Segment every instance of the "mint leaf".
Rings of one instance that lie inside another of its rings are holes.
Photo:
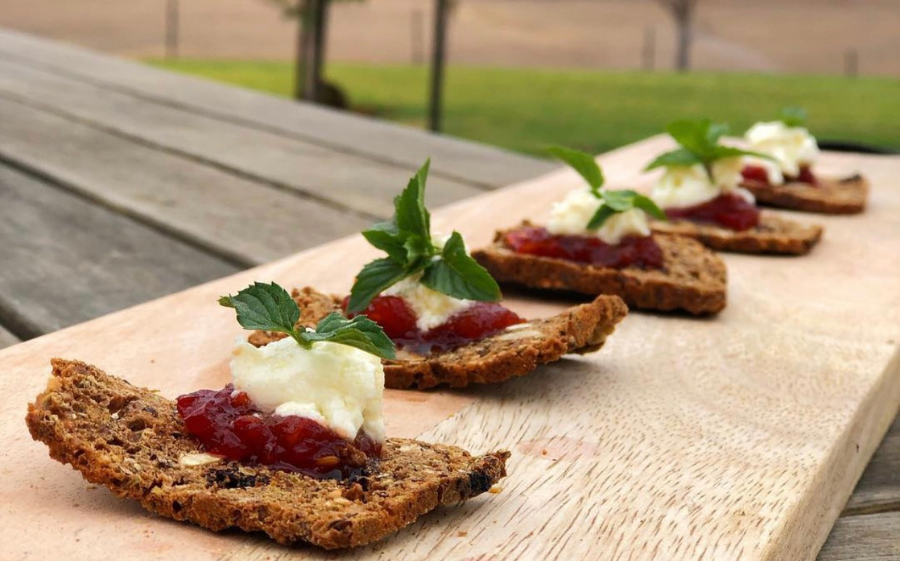
[[[664,213],[650,198],[631,190],[603,191],[603,203],[588,223],[588,229],[595,229],[600,227],[610,218],[617,213],[619,213],[636,208],[642,210],[655,217],[661,219],[667,218]]]
[[[717,138],[711,142],[710,139],[714,137],[718,133],[720,129],[713,129],[713,123],[708,119],[702,119],[696,120],[684,119],[669,123],[666,128],[667,132],[684,148],[698,157],[702,160],[706,160],[705,156],[712,144],[716,142]]]
[[[369,243],[376,248],[386,252],[391,258],[399,262],[406,262],[408,254],[405,244],[407,242],[393,221],[389,221],[376,224],[369,229],[362,232],[362,234]]]
[[[407,187],[395,200],[395,212],[394,221],[397,229],[405,235],[407,239],[416,237],[418,241],[424,241],[431,245],[430,230],[430,215],[425,206],[424,197],[426,182],[431,160],[427,160],[410,180]]]
[[[618,212],[623,212],[632,208],[632,204],[633,197],[636,193],[634,191],[626,190],[616,190],[610,191],[608,190],[603,193],[604,204],[609,207]]]
[[[593,194],[600,199],[599,190],[604,183],[604,178],[601,170],[594,157],[589,154],[575,150],[559,146],[554,146],[547,149],[553,156],[567,164],[580,174],[588,184]]]
[[[489,273],[470,256],[466,252],[464,243],[460,234],[454,231],[450,238],[444,246],[439,259],[435,260],[425,269],[421,282],[427,287],[451,296],[457,298],[482,301],[498,301],[501,297],[500,289],[497,283]]]
[[[587,228],[591,230],[600,228],[606,221],[618,212],[605,204],[601,204],[601,205],[588,223]]]
[[[787,127],[802,127],[806,125],[808,118],[808,113],[806,109],[802,107],[795,106],[782,108],[779,113],[779,118]]]
[[[238,323],[246,329],[272,331],[290,334],[294,331],[294,327],[300,316],[299,308],[288,292],[275,283],[268,284],[256,282],[252,285],[240,291],[234,296],[224,296],[219,299],[219,305],[236,309]]]
[[[644,211],[648,214],[658,219],[663,220],[667,219],[665,212],[650,198],[644,195],[636,193],[632,203],[635,208],[638,208]]]
[[[394,344],[378,324],[363,315],[357,316],[350,320],[338,313],[333,312],[319,322],[314,332],[305,332],[300,335],[309,342],[325,341],[354,347],[379,357],[393,360],[396,356]]]
[[[709,146],[715,146],[724,135],[728,134],[730,128],[728,124],[722,123],[710,123],[706,130],[706,141]]]
[[[426,161],[399,196],[395,198],[395,214],[391,221],[380,223],[363,232],[364,237],[375,247],[387,253],[388,257],[374,260],[368,264],[360,271],[352,288],[347,310],[348,314],[355,314],[364,310],[377,295],[398,282],[419,272],[423,272],[422,282],[428,287],[453,297],[466,299],[495,301],[500,298],[499,287],[492,277],[466,253],[464,243],[459,233],[454,232],[441,251],[433,243],[430,230],[430,215],[424,204],[424,195],[430,161]]]
[[[729,146],[716,146],[712,152],[713,159],[714,161],[733,157],[747,156],[751,156],[772,161],[776,161],[772,156],[758,152],[746,150]]]
[[[366,264],[357,276],[356,280],[351,290],[350,298],[347,309],[347,314],[356,314],[367,308],[372,299],[384,290],[415,272],[410,270],[406,265],[390,258],[381,258]]]
[[[300,309],[288,292],[276,283],[266,284],[257,282],[233,296],[224,296],[219,299],[220,305],[236,309],[238,321],[244,329],[273,331],[289,334],[302,348],[310,349],[314,342],[325,341],[351,346],[383,358],[395,358],[394,347],[392,342],[378,325],[364,316],[357,316],[351,321],[335,312],[320,321],[315,331],[308,331],[296,325],[300,317]]]
[[[670,167],[689,166],[701,164],[710,175],[711,166],[716,161],[727,158],[749,155],[771,160],[771,157],[758,153],[720,144],[720,139],[728,133],[729,127],[725,124],[713,123],[708,119],[698,119],[694,120],[681,120],[670,123],[667,127],[669,134],[680,144],[680,148],[664,153],[657,157],[646,166],[645,171],[660,167]]]
[[[690,151],[684,148],[678,148],[678,149],[662,154],[654,159],[652,162],[645,167],[645,172],[659,167],[677,167],[682,166],[687,167],[703,163],[702,159]]]

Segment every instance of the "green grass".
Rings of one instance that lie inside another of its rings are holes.
[[[810,111],[810,129],[820,139],[855,141],[900,149],[900,80],[895,78],[692,73],[684,74],[598,71],[448,67],[445,97],[445,133],[539,155],[547,144],[561,144],[598,153],[661,132],[668,121],[678,117],[703,116],[731,123],[733,131],[740,132],[757,120],[772,118],[781,106],[802,105]],[[344,88],[353,107],[412,126],[424,126],[428,71],[421,67],[330,63],[326,76]],[[153,60],[154,65],[285,96],[291,94],[292,66],[285,62],[179,60],[172,62]]]

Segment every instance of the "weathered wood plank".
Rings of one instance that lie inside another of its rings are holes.
[[[140,224],[14,170],[0,166],[0,264],[0,321],[29,337],[49,332],[235,272],[235,267]]]
[[[862,514],[889,511],[900,511],[900,415],[895,420],[857,485],[844,510],[844,515]],[[896,536],[900,543],[900,531]]]
[[[438,175],[488,187],[499,187],[549,171],[553,166],[547,161],[464,140],[434,134],[370,118],[277,98],[263,94],[155,69],[98,54],[86,49],[67,45],[5,29],[0,31],[0,53],[52,68],[59,72],[98,82],[159,101],[185,107],[217,118],[324,144],[346,152],[363,154],[371,158],[402,165],[406,168],[418,166],[429,156],[434,158],[433,168]]]
[[[368,219],[283,190],[247,180],[200,163],[140,145],[91,127],[0,97],[0,157],[50,177],[71,189],[190,241],[238,264],[255,265],[359,231],[370,223]]]
[[[75,118],[112,132],[228,169],[246,176],[300,192],[373,217],[390,216],[392,199],[414,173],[415,168],[383,163],[359,156],[343,153],[307,142],[207,117],[191,111],[163,105],[129,95],[0,60],[0,95]],[[430,204],[437,206],[479,194],[483,190],[454,180],[434,178],[430,190]]]
[[[2,326],[0,326],[0,349],[15,344],[20,340]]]
[[[818,557],[818,561],[900,561],[900,511],[866,515],[845,517],[838,520]]]

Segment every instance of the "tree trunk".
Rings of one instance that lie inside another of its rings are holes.
[[[696,0],[674,0],[670,5],[677,29],[677,38],[675,66],[678,71],[684,72],[690,69],[691,64],[690,57],[693,38],[693,24],[695,4]]]
[[[676,69],[680,72],[687,72],[690,68],[690,55],[692,40],[692,18],[688,15],[676,14],[677,38],[676,61],[675,60]]]
[[[295,74],[295,98],[317,102],[321,99],[322,72],[324,64],[325,49],[327,30],[327,14],[330,0],[298,0],[298,29]]]
[[[449,0],[435,0],[434,38],[431,68],[429,126],[430,130],[437,132],[441,130],[443,82],[445,62],[446,40],[446,32]]]

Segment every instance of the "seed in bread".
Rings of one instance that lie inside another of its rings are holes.
[[[344,481],[315,479],[301,474],[225,461],[205,453],[194,440],[186,436],[174,403],[150,390],[137,387],[81,362],[53,359],[53,373],[46,390],[29,406],[26,421],[33,438],[48,445],[52,459],[69,464],[91,482],[105,485],[118,496],[139,501],[147,510],[176,520],[189,521],[215,531],[231,528],[264,532],[277,542],[288,545],[305,542],[328,549],[352,547],[374,542],[412,523],[415,519],[441,505],[453,505],[489,490],[504,474],[508,451],[473,457],[458,447],[424,443],[408,439],[388,438],[380,461],[374,462],[359,476]]]
[[[627,313],[627,307],[618,296],[599,296],[592,302],[573,307],[555,316],[519,324],[493,335],[447,351],[435,353],[426,356],[400,351],[396,360],[384,360],[386,387],[396,389],[425,389],[443,385],[457,388],[476,383],[496,383],[531,372],[541,364],[557,361],[566,354],[591,352],[599,349]],[[329,313],[341,310],[341,298],[321,293],[309,287],[293,291],[293,296],[301,310],[301,322],[305,325],[313,324]],[[282,338],[283,334],[257,331],[250,335],[249,342],[258,346]]]
[[[869,182],[859,174],[840,179],[818,177],[816,186],[794,181],[783,185],[771,185],[758,181],[744,180],[742,186],[751,192],[758,204],[800,211],[828,214],[854,214],[863,212],[865,208],[869,189]]]
[[[726,306],[726,266],[718,256],[698,242],[682,237],[657,235],[653,236],[663,253],[663,267],[659,269],[628,267],[621,269],[595,266],[563,259],[516,253],[503,242],[507,231],[498,231],[492,245],[473,251],[473,257],[501,283],[514,284],[530,288],[568,291],[591,295],[606,294],[618,296],[631,308],[665,311],[682,310],[697,315],[717,313]],[[527,221],[522,226],[531,226]]]
[[[806,224],[785,218],[770,212],[761,212],[758,226],[742,231],[732,230],[715,225],[697,223],[686,220],[676,220],[653,222],[651,226],[654,232],[688,237],[696,239],[712,249],[719,251],[756,254],[769,254],[800,255],[808,253],[821,238],[823,231],[821,226],[813,224]]]

